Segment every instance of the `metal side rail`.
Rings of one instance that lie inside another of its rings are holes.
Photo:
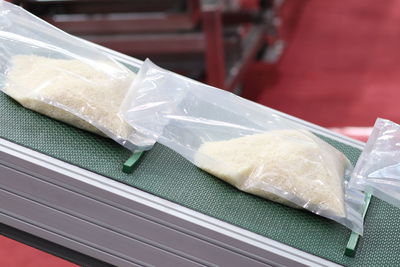
[[[100,260],[118,266],[296,266],[338,266],[331,262],[194,211],[131,187],[7,141],[0,138],[0,222]]]

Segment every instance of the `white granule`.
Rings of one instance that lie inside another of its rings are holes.
[[[110,71],[116,71],[119,66],[115,65],[108,65],[98,61],[98,65],[104,70],[94,67],[79,60],[56,59],[30,55],[19,55],[12,58],[11,67],[7,72],[6,87],[2,90],[25,107],[79,128],[105,136],[100,130],[74,114],[78,114],[108,130],[113,134],[125,140],[131,133],[132,129],[123,119],[118,116],[119,107],[134,77],[133,73],[128,72],[126,76],[110,76],[104,69],[109,67]]]
[[[195,164],[199,167],[208,172],[246,192],[251,193],[290,206],[295,206],[292,202],[277,195],[274,190],[278,189],[281,193],[286,192],[298,199],[300,199],[303,207],[323,210],[339,217],[345,217],[343,184],[345,168],[348,162],[346,157],[340,152],[322,140],[307,131],[289,130],[277,130],[260,134],[256,134],[224,141],[212,142],[206,142],[200,147],[195,157]]]

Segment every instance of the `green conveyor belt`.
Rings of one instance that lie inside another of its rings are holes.
[[[400,250],[397,246],[400,238],[400,210],[376,199],[372,200],[366,219],[365,234],[361,239],[355,259],[342,255],[351,231],[336,223],[305,211],[290,208],[244,193],[200,170],[169,149],[158,144],[150,151],[144,154],[133,173],[127,175],[121,171],[124,161],[129,158],[131,153],[110,140],[80,130],[23,108],[0,91],[0,137],[70,163],[103,175],[195,210],[305,251],[338,263],[351,266],[398,266],[400,262]],[[354,164],[361,152],[357,149],[333,140],[326,140],[345,153]]]

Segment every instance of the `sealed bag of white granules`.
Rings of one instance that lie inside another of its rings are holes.
[[[158,140],[158,142],[176,151],[197,166],[243,191],[280,203],[298,208],[303,208],[317,214],[334,220],[361,234],[363,226],[361,212],[364,200],[362,192],[347,187],[346,178],[352,168],[345,155],[309,131],[280,114],[270,109],[227,92],[189,79],[160,68],[146,60],[125,99],[121,108],[121,113],[127,122],[142,134]]]
[[[385,119],[377,119],[373,130],[352,174],[350,186],[367,192],[391,204],[400,208],[400,125]]]
[[[0,89],[25,107],[41,113],[79,128],[109,137],[131,150],[146,149],[153,145],[154,141],[138,134],[118,114],[120,105],[135,76],[131,71],[100,51],[93,45],[70,35],[54,27],[17,6],[0,0]]]

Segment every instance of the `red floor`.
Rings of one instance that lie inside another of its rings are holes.
[[[275,67],[260,63],[253,66],[246,79],[244,96],[268,106],[318,124],[329,127],[346,126],[372,126],[375,120],[379,116],[400,122],[400,113],[397,107],[400,94],[400,26],[400,1],[394,0],[376,1],[370,0],[323,1],[319,0],[287,0],[283,10],[283,35],[288,44],[281,59]]]
[[[382,1],[366,0],[327,1],[319,0],[286,0],[283,12],[283,37],[288,42],[283,56],[275,66],[261,63],[254,64],[246,78],[244,96],[271,107],[327,127],[360,126],[372,126],[375,120],[379,116],[400,122],[400,113],[396,108],[400,93],[400,66],[400,0],[388,0]],[[0,266],[42,266],[73,266],[70,263],[0,236]]]
[[[0,266],[9,267],[44,267],[48,266],[67,267],[75,267],[76,265],[33,248],[19,243],[13,240],[7,238],[0,235]]]

